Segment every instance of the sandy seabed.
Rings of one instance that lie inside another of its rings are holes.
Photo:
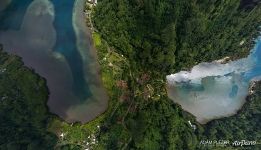
[[[103,87],[99,73],[99,67],[94,49],[91,43],[91,35],[88,29],[85,25],[85,19],[83,10],[84,8],[84,0],[76,0],[74,5],[73,18],[73,26],[76,34],[77,42],[77,48],[80,52],[83,61],[84,67],[83,69],[86,82],[90,88],[92,95],[88,98],[84,100],[79,99],[73,92],[72,88],[73,84],[73,79],[71,70],[64,56],[57,52],[53,49],[56,43],[56,31],[54,25],[53,26],[55,12],[53,4],[47,0],[34,0],[29,6],[26,11],[20,30],[14,30],[0,31],[0,43],[4,44],[4,49],[9,52],[17,55],[23,58],[25,65],[34,69],[39,74],[47,80],[47,85],[49,89],[50,93],[48,102],[48,106],[51,112],[57,114],[62,118],[69,122],[73,122],[77,121],[85,123],[93,119],[105,111],[107,107],[108,99],[105,89]]]
[[[255,80],[261,76],[261,67],[260,58],[259,54],[261,50],[261,42],[260,37],[256,43],[256,47],[253,49],[248,57],[229,62],[225,64],[219,61],[208,62],[210,63],[204,62],[199,64],[195,66],[189,71],[181,71],[177,73],[166,76],[168,84],[167,88],[168,92],[168,96],[176,103],[180,104],[184,110],[189,112],[195,116],[198,122],[203,124],[211,120],[224,117],[230,116],[236,113],[242,107],[245,102],[246,97],[249,93],[249,86],[251,81]]]

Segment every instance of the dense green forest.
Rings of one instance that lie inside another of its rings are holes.
[[[249,7],[251,3],[247,5],[244,1],[234,0],[213,0],[209,1],[203,0],[112,0],[101,0],[95,9],[95,13],[93,18],[96,29],[101,33],[102,37],[106,39],[109,44],[113,46],[122,54],[130,58],[135,60],[134,62],[142,65],[148,70],[163,71],[167,73],[189,68],[196,63],[204,61],[208,61],[221,58],[225,56],[231,56],[235,58],[247,55],[253,38],[256,34],[261,21],[260,15],[261,10],[259,5]],[[243,45],[240,45],[241,40],[245,42]]]
[[[48,97],[48,91],[45,81],[31,70],[25,67],[20,58],[6,53],[0,50],[0,149],[6,150],[31,149],[96,149],[100,150],[107,149],[133,149],[156,150],[160,149],[179,150],[206,149],[225,149],[221,146],[211,147],[200,145],[201,140],[241,140],[257,140],[260,144],[261,134],[260,122],[261,116],[261,82],[257,83],[254,94],[248,96],[247,102],[237,115],[212,121],[204,125],[198,124],[193,116],[183,111],[180,106],[174,103],[167,97],[165,75],[189,68],[197,63],[221,58],[227,55],[235,59],[246,56],[253,45],[253,40],[257,35],[261,21],[261,9],[259,3],[253,0],[214,0],[210,1],[202,0],[99,0],[97,5],[92,12],[92,19],[94,27],[93,38],[101,68],[102,80],[110,98],[108,110],[101,116],[92,122],[82,125],[78,123],[74,124],[68,124],[49,114],[46,104]],[[260,145],[241,147],[233,147],[231,142],[226,149],[261,149]],[[91,135],[97,137],[97,144],[86,146],[86,140]],[[67,132],[64,138],[56,137],[54,133]],[[195,125],[196,129],[191,127],[188,121]]]
[[[4,53],[0,45],[0,112],[0,150],[36,150],[44,149],[42,150],[51,149],[56,143],[57,139],[55,135],[46,131],[47,129],[48,119],[50,116],[47,107],[48,90],[47,89],[45,80],[23,65],[21,58],[13,55],[8,55],[5,51]]]
[[[199,125],[192,116],[182,111],[180,107],[168,99],[165,88],[165,75],[185,69],[188,69],[199,62],[216,60],[229,55],[233,59],[246,56],[253,45],[253,38],[257,37],[261,20],[261,8],[258,2],[253,1],[225,0],[215,0],[211,1],[195,0],[136,0],[132,1],[128,0],[101,0],[95,8],[92,19],[94,23],[95,31],[99,34],[101,39],[96,46],[98,50],[99,59],[102,60],[108,55],[111,57],[115,55],[124,56],[126,65],[122,62],[117,62],[112,59],[108,60],[115,66],[111,68],[107,66],[105,61],[101,61],[102,68],[105,86],[110,91],[111,102],[111,106],[108,111],[99,135],[100,144],[99,149],[185,149],[204,149],[223,148],[221,147],[205,147],[199,144],[201,140],[209,139],[214,140],[226,139],[231,141],[244,139],[249,140],[260,140],[260,95],[258,94],[248,99],[253,99],[245,105],[243,109],[238,115],[210,122],[206,125]],[[198,128],[194,131],[189,125],[188,120]],[[256,149],[260,148],[259,146],[251,147]],[[232,146],[231,142],[228,146]]]

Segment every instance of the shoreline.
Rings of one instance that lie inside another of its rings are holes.
[[[77,50],[82,55],[81,59],[85,62],[83,68],[85,72],[84,77],[95,97],[91,96],[83,102],[81,104],[78,98],[71,93],[72,78],[70,69],[63,55],[53,50],[57,40],[57,34],[54,26],[55,16],[55,9],[52,2],[42,0],[37,0],[29,4],[21,25],[21,29],[17,31],[10,30],[0,33],[3,33],[0,39],[4,46],[7,53],[15,54],[21,58],[26,66],[34,70],[34,72],[43,77],[48,88],[48,96],[46,104],[48,108],[48,112],[52,115],[57,117],[67,123],[76,122],[80,122],[85,123],[93,120],[105,112],[108,106],[107,97],[101,81],[100,71],[97,56],[95,56],[95,51],[92,44],[89,47],[89,43],[93,43],[89,29],[85,26],[84,7],[85,0],[74,0],[72,7],[72,23],[74,32],[77,39],[75,43]],[[38,18],[35,28],[30,27],[30,24]],[[20,38],[21,36],[26,35],[26,38]],[[16,42],[17,44],[13,46],[12,42]],[[45,30],[41,29],[44,25]]]
[[[256,44],[257,45],[258,44],[258,40],[260,40],[260,36],[257,36],[254,40],[250,42],[252,46],[253,47],[249,47],[249,52],[247,56],[242,57],[235,59],[232,57],[227,56],[220,59],[209,62],[203,62],[199,63],[191,68],[187,71],[184,71],[188,73],[183,73],[184,74],[184,79],[182,79],[183,77],[181,76],[182,77],[176,76],[181,73],[183,72],[182,71],[172,74],[168,75],[166,78],[167,78],[166,83],[166,90],[171,92],[171,88],[175,88],[175,84],[179,82],[181,82],[187,78],[188,82],[189,80],[193,80],[194,78],[190,77],[192,78],[190,79],[189,75],[192,74],[192,71],[195,66],[200,66],[200,64],[207,64],[216,63],[221,65],[225,65],[232,62],[238,61],[242,59],[246,59],[249,58],[253,61],[251,58],[251,54],[257,50]],[[242,101],[241,99],[240,101],[240,105],[235,105],[235,107],[238,106],[238,109],[235,109],[233,112],[226,115],[216,116],[218,117],[213,117],[213,119],[204,119],[201,121],[196,121],[199,123],[203,125],[214,120],[218,120],[224,118],[233,116],[239,113],[242,108],[246,105],[247,101],[247,97],[248,97],[256,91],[251,90],[252,85],[260,81],[260,78],[256,78],[256,77],[249,81],[247,92]],[[178,101],[181,101],[176,99],[178,98],[170,98],[173,97],[173,94],[168,94],[168,96],[175,104],[179,105],[182,109],[183,112],[184,110],[187,114],[188,113],[197,119],[196,114],[195,115],[187,110],[184,109],[187,107],[194,107],[192,106],[183,104]],[[194,109],[189,109],[193,112]],[[201,80],[204,77],[200,77]],[[207,75],[206,77],[210,76],[211,75]],[[185,108],[183,107],[182,106],[182,105],[186,107]],[[169,76],[169,80],[167,77]],[[200,112],[195,111],[198,113]],[[253,43],[254,41],[254,45]]]
[[[201,125],[205,126],[212,122],[212,121],[221,120],[225,118],[227,118],[238,115],[240,113],[246,109],[245,107],[249,102],[250,104],[249,97],[251,97],[254,93],[255,95],[256,89],[255,89],[257,85],[257,84],[261,84],[261,80],[259,79],[255,79],[251,80],[248,90],[248,94],[247,95],[244,99],[244,102],[239,109],[237,109],[233,114],[225,115],[227,116],[222,116],[211,119],[206,119],[202,121],[197,121],[197,117],[195,115],[188,111],[184,109],[183,109],[182,105],[176,102],[170,98],[169,99],[176,105],[181,108],[182,112],[185,112],[183,113],[187,114],[194,119],[195,119],[196,123],[200,124]],[[170,87],[174,85],[172,85],[166,84],[166,88],[168,91]]]
[[[220,59],[211,61],[210,63],[214,62],[222,64],[230,63],[229,62],[238,60],[244,58],[248,57],[248,55],[250,55],[252,50],[254,46],[252,43],[252,48],[249,47],[249,52],[247,56],[243,56],[239,58],[236,58],[236,59],[233,57],[227,56]],[[235,112],[231,114],[225,116],[217,117],[218,118],[204,120],[203,122],[204,123],[196,121],[199,123],[202,124],[206,124],[211,121],[214,120],[222,119],[223,118],[233,116],[237,114],[243,107],[246,103],[247,102],[246,99],[249,95],[250,94],[249,92],[245,98],[244,97],[244,101],[241,105],[239,109],[235,110]],[[194,114],[187,112],[189,111],[184,110],[181,105],[176,102],[174,102],[171,98],[170,100],[174,103],[179,105],[180,106],[181,106],[182,110],[183,111],[190,114],[191,115],[196,118],[196,116],[192,115]],[[91,10],[88,10],[87,14],[90,16],[91,12]],[[166,82],[167,87],[166,87],[168,90],[168,83],[166,80],[167,84]],[[94,28],[90,31],[94,32],[95,30]],[[252,42],[251,40],[250,45]],[[168,94],[167,95],[169,98]],[[89,19],[88,21],[90,21]],[[191,69],[190,70],[191,72]]]
[[[89,110],[83,114],[81,113],[79,114],[85,115],[81,117],[89,116],[83,121],[68,121],[61,119],[67,123],[77,123],[86,124],[94,120],[104,113],[107,109],[108,105],[108,96],[104,87],[101,80],[100,71],[100,67],[98,63],[98,58],[96,54],[96,51],[93,45],[93,41],[91,35],[90,30],[85,24],[84,8],[85,4],[85,0],[75,0],[73,8],[72,17],[72,23],[76,38],[76,45],[84,63],[83,69],[85,74],[84,77],[90,88],[92,95],[91,97],[87,99],[84,103],[79,104],[72,107],[66,112],[71,113],[69,112],[73,113],[72,116],[79,115],[77,110],[81,111],[82,110]]]

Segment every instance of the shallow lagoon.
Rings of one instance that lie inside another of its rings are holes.
[[[242,106],[245,102],[245,99],[248,94],[249,87],[252,81],[258,79],[261,75],[261,40],[260,38],[256,41],[256,45],[247,58],[244,58],[224,64],[218,61],[207,63],[204,62],[197,65],[192,68],[191,71],[182,71],[178,73],[167,76],[168,86],[168,94],[171,99],[175,102],[181,105],[183,109],[191,113],[196,116],[197,121],[201,123],[205,123],[210,120],[227,116],[230,116],[236,113]]]
[[[89,31],[85,24],[85,19],[83,11],[85,0],[55,0],[51,1],[47,0],[27,0],[23,1],[17,0],[12,0],[0,13],[0,43],[4,44],[4,49],[11,53],[17,54],[22,57],[25,64],[33,69],[47,80],[47,83],[50,93],[48,104],[50,111],[58,115],[69,122],[79,121],[86,122],[94,118],[98,115],[104,112],[107,106],[107,96],[99,75],[99,68],[96,55],[91,42],[91,36]]]

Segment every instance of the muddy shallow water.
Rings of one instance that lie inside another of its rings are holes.
[[[49,89],[50,93],[48,104],[50,111],[58,115],[67,121],[72,122],[76,121],[85,122],[89,121],[105,111],[107,107],[108,100],[106,92],[102,84],[99,73],[99,67],[95,51],[92,46],[91,35],[88,29],[85,25],[85,19],[83,9],[85,0],[56,0],[52,1],[46,0],[28,0],[22,1],[18,0],[14,0],[9,3],[7,7],[0,12],[0,43],[4,44],[4,49],[9,52],[17,55],[23,58],[25,65],[32,68],[47,80],[47,85]]]
[[[189,71],[183,71],[173,74],[167,76],[168,88],[167,88],[169,97],[175,102],[181,105],[183,109],[193,114],[196,118],[198,122],[203,123],[214,119],[233,115],[242,107],[245,102],[245,99],[249,92],[249,86],[252,81],[260,78],[261,74],[261,39],[257,39],[255,48],[251,52],[247,58],[244,58],[234,61],[223,64],[219,61],[215,61],[208,63],[204,62],[199,64],[195,66]]]

